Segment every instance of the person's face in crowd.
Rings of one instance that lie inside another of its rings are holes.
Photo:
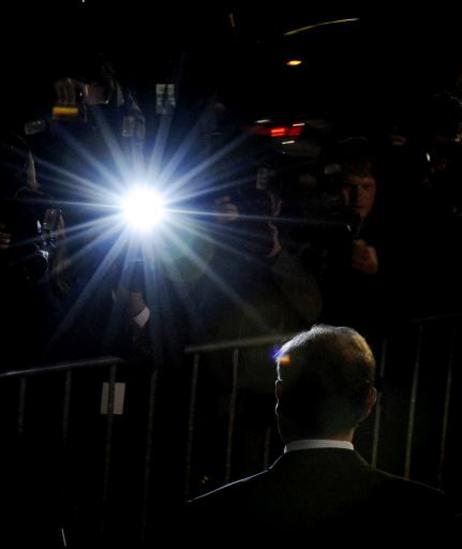
[[[345,183],[342,188],[343,197],[346,205],[352,209],[355,213],[359,215],[361,219],[365,219],[370,213],[374,205],[376,195],[377,187],[375,178],[370,175],[363,176],[355,175],[348,175]]]

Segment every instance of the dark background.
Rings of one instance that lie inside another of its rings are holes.
[[[311,3],[302,7],[290,4],[240,6],[200,3],[189,5],[135,1],[125,2],[67,0],[63,2],[15,2],[14,7],[3,6],[2,63],[1,115],[5,123],[15,123],[22,118],[31,118],[48,109],[53,100],[52,81],[58,77],[72,75],[77,77],[101,52],[114,61],[119,79],[135,91],[141,104],[150,102],[156,82],[172,81],[181,84],[179,92],[196,98],[217,90],[230,104],[234,101],[245,115],[258,115],[256,106],[274,108],[284,79],[277,71],[284,56],[303,50],[305,62],[301,79],[306,89],[318,89],[310,99],[313,109],[326,107],[316,105],[316,97],[324,97],[330,108],[351,109],[352,102],[364,112],[373,113],[375,120],[386,119],[390,113],[403,112],[415,118],[424,117],[425,99],[437,90],[455,85],[461,66],[457,45],[460,23],[456,14],[432,7],[415,9],[412,13],[377,4],[372,15],[347,2],[340,8],[329,2]],[[284,32],[313,23],[347,17],[360,17],[360,23],[351,25],[324,27],[291,38],[283,37]],[[328,79],[325,74],[338,77]]]

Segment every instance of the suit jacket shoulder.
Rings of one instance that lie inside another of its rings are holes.
[[[358,454],[349,450],[324,449],[292,452],[283,456],[267,471],[233,483],[195,499],[189,504],[187,512],[192,530],[201,531],[201,542],[205,532],[214,538],[226,530],[228,539],[252,536],[257,540],[266,535],[271,546],[277,539],[284,540],[289,535],[320,538],[327,534],[331,540],[339,535],[339,540],[357,524],[363,535],[371,535],[390,542],[398,536],[425,540],[432,536],[439,536],[447,530],[451,522],[451,514],[447,500],[443,493],[431,487],[388,474],[370,467]]]

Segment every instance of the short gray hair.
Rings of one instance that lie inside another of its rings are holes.
[[[277,372],[283,388],[279,401],[278,413],[295,423],[301,435],[308,436],[331,434],[355,427],[366,414],[369,390],[373,387],[375,375],[375,360],[371,349],[365,339],[352,328],[323,325],[316,325],[308,331],[302,332],[283,345],[277,356]]]

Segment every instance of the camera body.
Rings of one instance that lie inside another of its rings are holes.
[[[0,215],[5,228],[5,232],[11,234],[11,243],[9,249],[1,253],[12,277],[27,283],[37,283],[44,277],[49,270],[51,258],[56,246],[56,227],[60,214],[60,210],[45,203],[43,195],[22,188],[13,199],[3,201]]]

